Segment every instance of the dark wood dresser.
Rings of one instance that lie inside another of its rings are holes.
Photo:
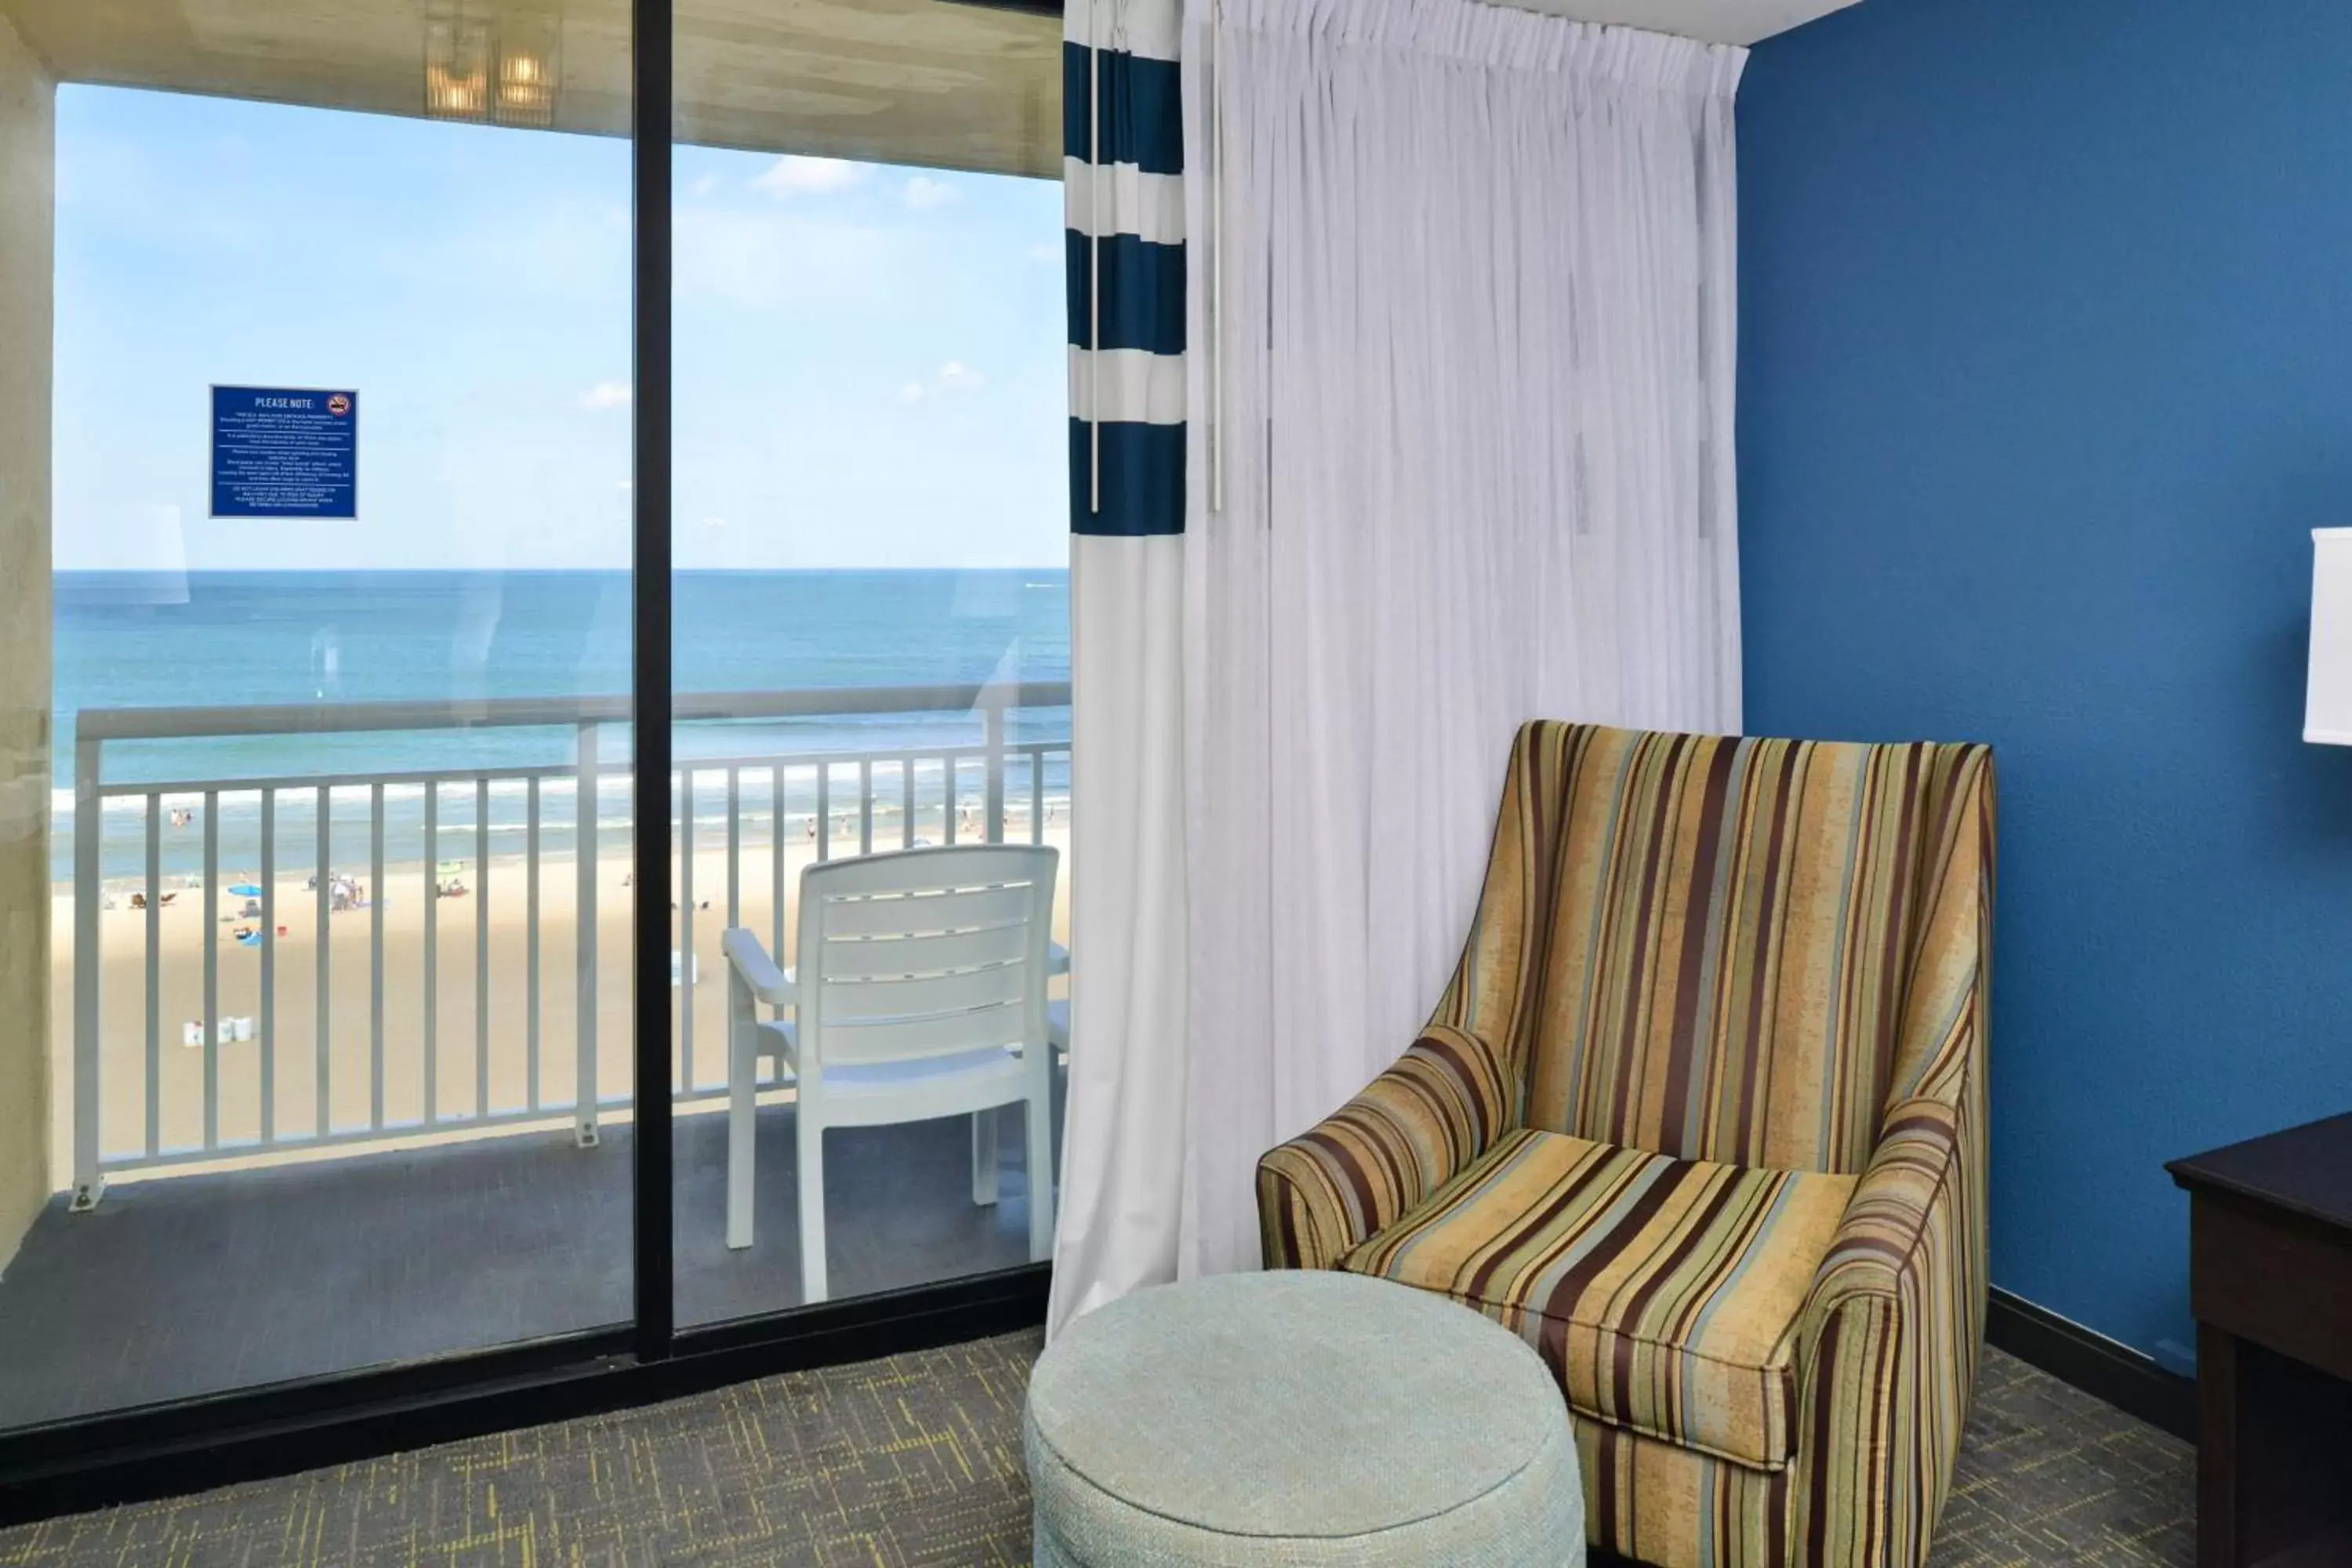
[[[2174,1162],[2166,1167],[2190,1196],[2192,1311],[2198,1321],[2199,1568],[2313,1568],[2352,1564],[2352,1115],[2348,1113]]]

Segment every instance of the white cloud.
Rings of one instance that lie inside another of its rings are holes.
[[[712,530],[725,530],[729,525],[729,520],[723,517],[706,517],[700,521],[703,528]]]
[[[960,361],[946,362],[927,382],[908,382],[900,387],[898,396],[902,403],[911,404],[977,392],[987,385],[987,378],[980,371]]]
[[[721,203],[686,205],[678,213],[675,243],[677,285],[682,300],[751,310],[864,308],[901,298],[911,286],[908,248],[899,233],[850,220],[847,204],[794,201],[748,206]]]
[[[603,381],[595,384],[580,394],[577,400],[579,406],[586,410],[602,411],[627,407],[632,400],[632,387],[626,383],[616,381]]]
[[[697,197],[708,197],[719,189],[720,183],[719,177],[715,174],[706,174],[698,178],[691,186],[691,194]]]
[[[903,198],[908,208],[919,212],[932,211],[953,204],[961,199],[961,192],[954,185],[919,174],[908,179],[904,186]]]
[[[601,313],[617,310],[625,320],[631,277],[631,217],[627,205],[559,197],[547,203],[520,202],[513,207],[453,226],[426,223],[376,248],[369,262],[436,290],[451,288],[451,279],[530,279],[532,300],[542,308],[560,300],[574,305],[585,319],[612,319]],[[249,219],[268,230],[269,217]]]
[[[1066,249],[1065,246],[1041,243],[1030,247],[1026,255],[1030,260],[1040,265],[1061,266],[1066,258]]]
[[[797,155],[783,155],[771,168],[751,182],[753,188],[779,197],[840,193],[859,184],[870,171],[870,165],[844,160]]]

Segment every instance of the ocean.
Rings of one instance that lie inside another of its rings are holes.
[[[629,689],[632,577],[619,572],[58,574],[56,582],[53,878],[71,877],[75,721],[84,709],[625,695]],[[1068,679],[1068,580],[1066,569],[1023,570],[695,572],[676,574],[673,601],[675,680],[680,693]],[[105,747],[106,781],[143,783],[560,765],[571,761],[575,736],[571,727],[113,742]],[[863,715],[678,726],[677,760],[825,751],[899,752],[979,741],[979,716],[959,713]],[[423,846],[423,787],[393,786],[386,798],[387,858],[394,861],[470,857],[475,840],[471,789],[446,787],[439,801],[441,845]],[[110,798],[103,814],[102,875],[111,883],[142,875],[144,800]],[[229,786],[219,803],[222,867],[248,870],[258,857],[259,794]],[[164,869],[177,879],[202,868],[202,796],[172,793],[163,841]],[[315,859],[314,795],[281,794],[277,839],[279,868],[301,871]],[[331,856],[343,861],[367,853],[368,798],[365,789],[337,791],[331,808]],[[525,786],[511,779],[493,785],[493,854],[521,851]],[[542,784],[544,847],[566,850],[572,807],[566,779]],[[1011,740],[1067,742],[1067,708],[1015,713]],[[599,822],[624,839],[629,818],[626,779],[607,779],[600,789]],[[695,816],[724,830],[724,778],[698,780]],[[787,784],[786,820],[814,811],[814,771]],[[1066,808],[1066,754],[1047,760],[1045,795]],[[750,773],[742,785],[746,814],[768,812],[765,778]],[[945,780],[936,764],[917,770],[919,791],[938,807]],[[602,730],[605,760],[627,756],[627,726]],[[966,766],[958,798],[976,796],[978,770]],[[1025,776],[1010,792],[1025,800]]]

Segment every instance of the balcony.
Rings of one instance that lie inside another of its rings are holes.
[[[0,1283],[0,1426],[538,1338],[629,1316],[630,791],[625,700],[562,699],[204,710],[83,710],[76,734],[69,921],[71,1026],[53,1076],[63,1186]],[[746,924],[786,952],[799,867],[813,860],[961,839],[1064,842],[1067,822],[1066,684],[681,695],[671,804],[678,1320],[710,1322],[798,1304],[791,1082],[761,1090],[757,1245],[731,1253],[722,1243],[725,1082],[723,927]],[[835,1298],[1026,1262],[1028,1188],[1018,1136],[999,1137],[1000,1201],[972,1204],[970,1130],[961,1120],[834,1132],[826,1150]],[[251,737],[315,736],[321,763],[357,760],[385,734],[480,736],[543,737],[561,758],[256,775],[173,770],[174,754],[212,755]],[[795,722],[845,715],[870,721],[877,744],[859,750],[796,748]]]

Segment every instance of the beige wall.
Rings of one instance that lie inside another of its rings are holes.
[[[49,895],[47,862],[51,670],[50,529],[54,147],[54,89],[47,74],[0,16],[0,1267],[10,1258],[48,1193],[47,1099]]]

